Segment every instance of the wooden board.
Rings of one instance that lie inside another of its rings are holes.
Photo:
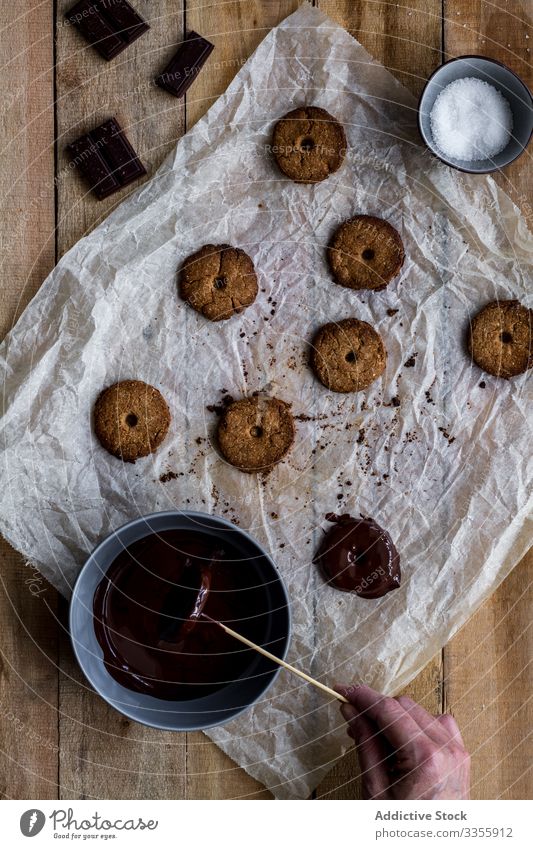
[[[153,79],[164,66],[183,37],[184,9],[180,0],[162,0],[156,4],[144,5],[142,12],[147,15],[152,29],[110,63],[104,62],[72,26],[60,26],[58,30],[56,77],[56,113],[58,144],[58,255],[62,256],[69,247],[137,187],[138,182],[101,203],[87,192],[86,186],[68,166],[69,160],[64,149],[66,144],[109,117],[116,116],[151,175],[184,131],[184,105],[153,84]],[[62,756],[59,770],[62,798],[178,798],[185,796],[186,736],[160,732],[130,722],[109,707],[88,688],[73,658],[68,639],[63,631],[60,648],[59,709],[59,730]],[[72,4],[71,0],[58,0],[57,23],[63,23],[63,14]]]
[[[106,62],[64,18],[64,14],[72,5],[72,0],[57,0],[56,93],[58,226],[58,256],[62,255],[80,238],[108,215],[110,211],[136,189],[142,180],[123,189],[104,201],[99,201],[89,192],[85,183],[70,167],[70,159],[65,150],[66,145],[111,116],[116,117],[151,175],[184,132],[185,105],[155,85],[154,78],[163,68],[183,38],[184,20],[184,3],[180,0],[159,0],[150,15],[150,4],[144,4],[142,11],[152,28],[111,62]]]
[[[530,692],[531,660],[533,645],[531,622],[533,552],[530,552],[490,599],[484,604],[444,650],[444,687],[446,708],[455,715],[472,758],[472,798],[483,799],[510,798],[531,798],[531,774],[532,752],[530,735],[533,719],[533,705]]]
[[[2,9],[2,37],[0,41],[0,65],[3,75],[0,99],[2,109],[0,187],[1,206],[0,235],[2,274],[2,298],[0,314],[0,335],[5,335],[54,264],[54,134],[53,91],[53,18],[42,4],[32,16],[21,13],[20,4],[10,4]],[[1,643],[0,672],[0,795],[5,798],[55,798],[57,794],[58,739],[57,734],[57,630],[54,619],[55,593],[38,574],[26,568],[22,559],[3,539],[0,544],[1,576],[0,601]]]
[[[150,18],[152,30],[111,63],[105,63],[62,18],[74,0],[56,0],[56,70],[54,79],[53,16],[49,5],[23,0],[4,12],[2,66],[9,79],[4,89],[4,167],[0,172],[2,215],[0,230],[4,274],[0,326],[5,333],[54,263],[54,193],[57,201],[56,259],[136,187],[127,188],[105,202],[96,202],[69,167],[64,145],[111,115],[118,117],[151,174],[186,128],[190,128],[228,84],[268,30],[298,6],[298,0],[243,0],[219,4],[188,0],[161,0],[138,8]],[[57,798],[59,778],[61,798],[267,798],[271,796],[202,734],[166,735],[127,721],[105,706],[86,686],[74,662],[65,630],[66,604],[59,604],[61,621],[56,623],[56,593],[30,574],[20,558],[2,542],[0,709],[0,749],[2,757],[0,792],[11,798]],[[435,713],[448,706],[456,714],[473,755],[473,796],[521,798],[530,795],[528,776],[526,667],[530,653],[527,588],[533,556],[528,557],[453,640],[412,683],[407,692]],[[531,84],[531,21],[518,0],[509,0],[504,9],[463,0],[402,0],[398,4],[373,0],[317,0],[320,7],[349,30],[415,94],[444,55],[481,52],[506,62]],[[182,102],[151,84],[186,31],[195,29],[215,42],[216,50]],[[360,791],[354,752],[340,759],[314,795],[320,799],[358,798]],[[499,181],[533,220],[530,159],[526,154]],[[53,153],[54,85],[57,137],[55,173]]]
[[[527,5],[517,0],[509,0],[498,6],[488,3],[468,3],[463,0],[444,0],[445,15],[443,30],[444,60],[460,55],[481,54],[504,63],[519,75],[532,91],[533,85],[533,66],[532,62],[533,40],[533,14],[527,14]],[[530,148],[518,160],[494,178],[522,209],[523,214],[530,220],[530,228],[533,223],[533,167]]]
[[[381,62],[392,73],[416,96],[420,93],[427,77],[441,63],[441,46],[442,28],[440,0],[401,0],[395,3],[375,1],[354,3],[350,0],[317,0],[316,5],[349,31],[368,50],[372,57]]]
[[[500,798],[531,798],[531,774],[532,748],[528,736],[533,716],[528,673],[532,650],[532,635],[530,623],[533,550],[528,555],[496,592],[444,650],[444,687],[446,706],[457,718],[472,758],[472,797],[483,799]],[[466,3],[461,0],[445,0],[444,47],[446,59],[459,55],[477,53],[487,55],[509,66],[533,89],[533,68],[531,57],[533,46],[533,19],[522,2],[510,0],[500,7],[484,3]],[[496,175],[496,181],[513,198],[533,228],[533,164],[530,149],[501,174]]]

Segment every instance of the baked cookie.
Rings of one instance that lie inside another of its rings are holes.
[[[167,434],[171,418],[168,406],[164,398],[156,388],[141,381],[127,380],[115,384],[104,390],[97,399],[94,409],[94,426],[96,435],[103,447],[110,453],[127,462],[132,462],[153,452],[157,449]]]
[[[509,378],[520,374],[533,366],[533,310],[526,308],[516,300],[505,300],[488,303],[471,321],[468,348],[474,362],[483,370],[498,377]]]
[[[352,317],[338,322],[328,323],[320,328],[313,339],[312,346],[311,362],[314,373],[327,388],[336,392],[356,392],[366,388],[382,374],[386,366],[387,354],[380,335],[366,322]]]
[[[222,454],[229,463],[246,472],[267,472],[282,459],[289,450],[294,440],[294,422],[288,404],[276,398],[253,396],[235,401],[228,405],[218,422],[217,439]]]
[[[276,162],[281,171],[292,180],[301,183],[313,183],[322,181],[341,166],[346,152],[346,137],[342,125],[324,109],[311,106],[305,106],[293,110],[278,121],[273,129],[272,150]]]
[[[207,244],[186,259],[180,273],[179,286],[179,295],[196,310],[212,321],[226,320],[236,313],[240,313],[255,300],[258,290],[257,278],[252,260],[243,250],[225,244],[219,245]]]
[[[402,240],[396,229],[385,220],[373,216],[358,215],[342,223],[335,232],[327,252],[327,259],[334,278],[337,283],[348,288],[379,290],[384,289],[399,272],[404,262],[405,254]]]

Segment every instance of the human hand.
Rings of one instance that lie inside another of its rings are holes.
[[[349,727],[348,734],[355,741],[362,773],[364,799],[447,799],[468,799],[470,783],[470,760],[454,717],[448,714],[433,717],[409,697],[388,698],[366,686],[352,686],[338,685],[334,688],[351,703],[341,705],[341,712]]]

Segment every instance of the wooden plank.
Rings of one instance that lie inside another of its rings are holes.
[[[27,566],[23,558],[0,538],[1,585],[0,594],[0,620],[2,624],[2,651],[0,660],[0,797],[16,799],[53,799],[57,797],[57,781],[59,757],[58,732],[57,659],[56,593],[37,571]]]
[[[531,656],[530,607],[533,551],[522,562],[445,649],[444,656],[446,704],[458,718],[468,748],[472,753],[472,798],[531,798],[531,750],[527,738],[532,718],[528,666]],[[533,84],[533,23],[522,2],[510,0],[497,9],[489,3],[466,3],[461,0],[445,0],[444,52],[446,58],[473,53],[482,54],[498,60],[512,68],[531,88]],[[533,163],[530,155],[526,154],[494,178],[520,207],[533,228]]]
[[[147,169],[149,178],[183,133],[184,125],[184,104],[155,85],[154,78],[162,69],[181,41],[183,32],[184,8],[182,0],[163,0],[155,5],[143,4],[138,8],[152,28],[113,60],[107,63],[64,18],[64,12],[72,6],[71,0],[57,0],[57,65],[56,69],[57,115],[57,167],[59,216],[58,247],[60,256],[141,184],[141,180],[125,188],[106,200],[100,202],[88,192],[85,182],[69,167],[70,159],[65,150],[67,144],[112,116],[116,117]]]
[[[533,639],[530,611],[533,600],[532,582],[533,552],[530,552],[490,599],[484,604],[445,649],[444,660],[446,707],[455,715],[472,758],[472,798],[483,799],[509,798],[522,799],[531,797],[531,763],[532,749],[529,736],[533,720],[533,706],[529,687]]]
[[[57,0],[57,72],[58,192],[59,216],[58,251],[60,256],[86,232],[90,230],[133,190],[138,182],[101,203],[87,193],[85,185],[69,167],[64,150],[65,144],[112,115],[116,116],[147,168],[149,177],[182,134],[184,125],[184,104],[155,86],[153,80],[182,40],[184,11],[181,0],[162,0],[156,4],[141,4],[138,10],[149,19],[151,29],[110,63],[105,62],[83,39],[73,27],[64,25],[63,13],[72,5],[72,0]],[[185,793],[185,736],[165,733],[130,722],[110,708],[86,686],[75,662],[67,638],[62,638],[60,652],[60,684],[61,798],[182,798]]]
[[[316,5],[348,30],[369,52],[372,56],[390,70],[413,94],[418,95],[431,72],[441,63],[441,0],[401,0],[395,3],[370,0],[355,3],[350,0],[317,0]]]
[[[0,63],[4,79],[0,99],[2,109],[0,187],[1,208],[0,239],[2,261],[2,300],[0,306],[0,337],[4,337],[54,264],[54,213],[53,17],[47,4],[36,5],[27,0],[21,3],[5,5],[2,11],[2,37],[0,41]],[[2,625],[2,652],[0,660],[0,795],[4,798],[55,798],[57,793],[58,748],[57,725],[57,632],[54,616],[57,595],[38,574],[25,565],[23,559],[5,541],[0,540],[1,579],[0,600],[0,621]]]
[[[415,95],[419,95],[427,77],[440,62],[441,34],[441,4],[435,0],[405,0],[399,3],[363,2],[355,4],[347,0],[319,0],[317,5],[356,37],[376,60],[382,63]],[[359,769],[355,749],[351,748],[339,761],[318,787],[315,795],[317,799],[347,799],[360,798],[361,788]],[[442,709],[442,659],[440,653],[426,667],[404,692],[432,713],[440,713]]]
[[[257,46],[273,27],[298,8],[300,4],[297,0],[250,0],[219,3],[202,0],[187,0],[187,30],[196,30],[213,42],[216,48],[207,64],[187,94],[187,130],[207,111],[217,97],[224,92],[233,78]]]
[[[462,0],[444,0],[445,25],[444,30],[444,54],[446,59],[467,54],[482,54],[504,63],[522,78],[531,91],[533,87],[533,19],[526,13],[524,5],[520,0],[510,0],[497,9],[493,4],[478,2],[467,3]],[[530,152],[523,155],[503,172],[494,176],[497,182],[521,208],[530,221],[530,228],[533,227],[533,165]]]
[[[270,29],[298,8],[299,0],[253,0],[249,2],[210,3],[206,5],[205,0],[187,0],[187,29],[197,31],[215,44],[215,51],[186,96],[187,129],[191,128],[215,100],[227,87],[239,69]],[[187,798],[206,799],[227,799],[242,798],[269,799],[272,795],[240,768],[202,733],[187,734]]]

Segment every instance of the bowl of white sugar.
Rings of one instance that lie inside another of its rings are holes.
[[[428,80],[420,98],[418,116],[420,134],[428,147],[443,163],[469,173],[487,173],[499,170],[514,161],[525,149],[533,135],[533,100],[529,89],[515,73],[499,62],[482,56],[472,55],[453,59],[440,66]]]

